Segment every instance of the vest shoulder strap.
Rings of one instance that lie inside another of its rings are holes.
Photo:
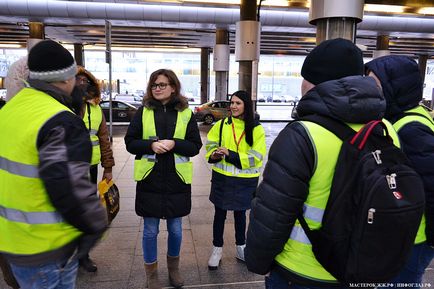
[[[344,123],[335,119],[316,114],[311,115],[303,116],[300,120],[310,121],[315,123],[323,127],[328,130],[334,134],[342,140],[344,140],[351,136],[355,134],[355,131],[350,127]]]
[[[401,119],[407,116],[417,116],[422,117],[428,120],[432,123],[434,124],[434,122],[432,118],[430,118],[427,116],[421,113],[415,112],[406,112],[400,116],[395,122],[395,123],[399,121]]]

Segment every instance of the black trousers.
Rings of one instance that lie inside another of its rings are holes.
[[[96,184],[97,182],[98,169],[98,165],[91,165],[90,168],[89,172],[90,174],[90,179],[92,183]]]
[[[90,176],[90,179],[92,183],[97,184],[98,166],[99,165],[91,165],[90,168],[89,172]],[[89,257],[89,252],[84,256],[79,260],[88,259]]]
[[[221,209],[215,206],[215,212],[213,224],[213,245],[217,247],[222,247],[224,242],[223,240],[224,228],[226,218],[227,214],[227,210]],[[245,245],[246,218],[246,213],[245,209],[240,211],[234,211],[235,233],[236,245]]]

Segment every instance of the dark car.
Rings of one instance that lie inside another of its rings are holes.
[[[213,123],[214,121],[222,119],[230,115],[230,101],[213,101],[201,105],[197,107],[195,107],[194,111],[195,117],[197,122],[203,122],[209,125]]]
[[[130,122],[136,112],[137,112],[138,108],[128,103],[122,101],[114,100],[112,102],[112,114],[113,122]],[[102,101],[100,104],[101,107],[107,122],[109,121],[109,101]]]
[[[133,94],[116,94],[113,99],[119,101],[125,102],[134,106],[138,108],[139,107],[142,105],[142,101],[143,99],[141,96]]]

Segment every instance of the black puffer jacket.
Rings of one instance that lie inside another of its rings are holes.
[[[423,84],[418,65],[415,61],[407,57],[394,55],[394,56],[381,57],[367,63],[366,67],[375,74],[381,83],[387,104],[386,117],[393,123],[402,116],[405,111],[417,107],[422,98],[423,88]],[[426,221],[426,235],[428,244],[434,247],[434,133],[430,128],[419,122],[410,122],[398,131],[401,143],[401,147],[413,165],[413,167],[419,174],[422,178],[424,184],[426,200],[426,207],[425,211]]]
[[[256,198],[252,202],[252,208],[245,252],[246,263],[249,270],[259,274],[265,274],[270,271],[274,263],[274,259],[282,250],[289,237],[298,214],[301,210],[309,192],[309,182],[316,168],[314,149],[310,139],[303,126],[297,122],[292,122],[282,130],[270,148],[268,161],[263,173],[263,180],[257,190]],[[299,116],[314,114],[319,114],[331,117],[351,123],[364,123],[373,119],[379,119],[383,117],[386,104],[374,80],[370,77],[352,76],[338,80],[330,81],[318,85],[303,96],[297,108]],[[289,276],[286,278],[299,283],[295,276]]]
[[[139,216],[161,218],[172,218],[184,216],[189,214],[191,209],[191,185],[185,184],[176,173],[174,161],[174,153],[189,157],[192,157],[198,154],[202,144],[197,124],[193,115],[188,124],[185,140],[179,139],[173,139],[176,123],[178,110],[182,109],[179,100],[175,99],[163,106],[159,101],[151,101],[150,105],[154,111],[156,132],[159,139],[171,139],[175,140],[175,146],[173,151],[163,154],[157,154],[157,161],[151,173],[143,180],[138,182],[136,188],[136,197],[135,206],[136,212]],[[140,159],[145,154],[154,154],[151,148],[152,140],[142,140],[143,131],[142,120],[143,106],[137,112],[131,122],[125,137],[125,141],[128,152],[136,155],[136,159]]]

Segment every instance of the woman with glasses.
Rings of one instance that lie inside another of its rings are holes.
[[[209,270],[214,270],[218,268],[222,256],[224,227],[228,209],[233,211],[235,224],[236,258],[244,262],[244,256],[246,225],[246,210],[252,208],[250,204],[257,186],[264,155],[266,151],[265,134],[264,129],[254,115],[252,101],[249,93],[245,91],[237,91],[230,97],[230,104],[231,116],[217,122],[208,133],[206,147],[207,153],[205,157],[209,163],[213,163],[210,200],[214,205],[215,211],[213,225],[213,248],[208,263]]]
[[[188,107],[188,100],[181,95],[181,84],[174,72],[166,69],[160,69],[151,74],[142,106],[135,115],[128,128],[125,140],[127,151],[135,155],[134,178],[137,183],[135,207],[136,213],[143,218],[144,225],[143,236],[143,252],[148,288],[153,289],[162,288],[158,280],[157,249],[157,241],[160,219],[166,219],[168,236],[167,261],[170,284],[176,288],[182,288],[183,280],[179,272],[180,251],[182,238],[182,217],[188,215],[191,209],[191,197],[192,163],[190,158],[198,154],[202,144],[197,124],[191,111]]]

